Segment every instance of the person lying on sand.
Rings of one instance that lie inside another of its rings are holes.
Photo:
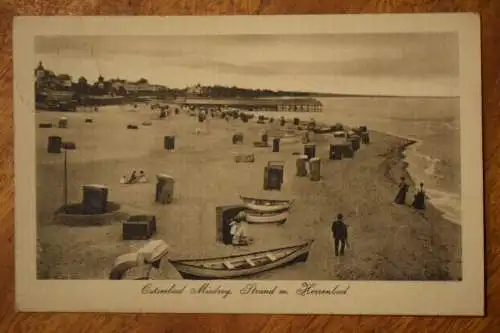
[[[137,182],[137,180],[136,171],[134,170],[131,175],[127,182],[125,183],[129,184],[132,184]]]
[[[142,170],[140,170],[139,176],[137,180],[138,183],[147,183],[148,181],[148,179],[144,171]]]

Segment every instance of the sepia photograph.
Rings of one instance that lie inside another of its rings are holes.
[[[483,246],[465,238],[464,225],[482,242],[481,145],[481,101],[464,95],[464,81],[472,84],[479,71],[464,70],[460,30],[456,28],[417,31],[393,28],[384,31],[332,29],[287,32],[283,19],[267,18],[267,32],[247,27],[221,33],[223,20],[211,30],[202,29],[207,18],[176,19],[176,33],[159,33],[145,27],[138,33],[129,28],[119,31],[126,23],[108,18],[109,30],[89,29],[83,34],[71,29],[57,34],[41,29],[30,40],[14,42],[29,44],[30,56],[23,58],[14,77],[23,83],[22,109],[15,108],[16,127],[20,122],[19,112],[31,119],[15,129],[17,136],[34,141],[23,148],[30,157],[31,180],[31,204],[33,221],[15,221],[29,224],[35,253],[29,253],[35,281],[64,284],[64,280],[106,286],[125,286],[120,280],[149,280],[136,283],[130,294],[185,297],[218,295],[218,299],[261,296],[251,302],[275,302],[261,295],[280,298],[313,295],[328,313],[325,297],[354,297],[358,283],[417,283],[457,284],[470,274],[463,262],[470,260],[482,262]],[[470,184],[480,188],[464,198]],[[275,281],[296,286],[289,291]],[[56,27],[57,18],[47,24]]]

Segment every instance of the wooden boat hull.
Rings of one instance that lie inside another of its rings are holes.
[[[184,260],[179,260],[171,261],[172,264],[185,279],[227,279],[253,275],[266,271],[301,261],[306,261],[313,241],[311,240],[298,245],[270,250],[257,252],[244,255],[239,255],[228,257],[206,259]]]
[[[261,214],[249,212],[246,213],[246,221],[249,223],[283,223],[287,220],[289,216],[289,212],[287,211],[283,211],[283,212],[276,214]]]
[[[245,203],[245,207],[250,210],[252,211],[264,213],[279,212],[290,209],[291,205],[289,204],[269,205],[261,205],[249,203]]]
[[[283,199],[281,200],[267,199],[244,196],[240,195],[240,199],[245,203],[250,203],[259,205],[263,205],[267,206],[272,205],[292,205],[293,201],[294,200],[287,200]]]

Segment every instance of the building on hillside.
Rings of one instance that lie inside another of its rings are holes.
[[[186,90],[186,95],[189,96],[200,96],[203,94],[204,90],[202,86],[198,83],[198,84],[191,86],[187,87]]]
[[[72,88],[72,84],[73,84],[71,75],[66,74],[60,74],[56,76],[56,81],[58,85],[66,90],[68,90]]]
[[[40,61],[35,71],[35,77],[36,89],[41,90],[47,89],[60,90],[72,90],[72,77],[66,74],[61,74],[57,75],[52,71],[46,69]]]
[[[165,90],[165,86],[151,84],[147,82],[131,82],[124,80],[116,79],[111,80],[111,85],[113,90],[118,93],[122,92],[126,94],[141,94],[139,95],[148,94],[154,94]]]

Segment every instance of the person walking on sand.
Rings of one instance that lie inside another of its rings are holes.
[[[338,214],[336,220],[332,224],[331,228],[332,234],[334,241],[335,252],[335,256],[339,256],[339,254],[343,257],[345,248],[348,238],[347,227],[343,220],[343,214]]]
[[[406,196],[409,187],[405,180],[405,177],[400,177],[401,181],[399,185],[399,189],[397,195],[395,199],[395,203],[397,204],[404,205],[406,202]]]
[[[412,207],[419,210],[424,210],[425,208],[425,200],[426,196],[425,192],[423,188],[424,183],[420,183],[420,187],[417,191],[414,197],[414,200],[412,204]]]

